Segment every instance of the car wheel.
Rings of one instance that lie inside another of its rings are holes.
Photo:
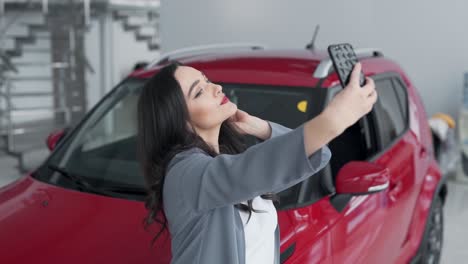
[[[443,207],[441,199],[438,195],[434,200],[430,214],[426,226],[426,235],[422,245],[422,255],[419,264],[436,264],[440,262],[440,260],[443,242]]]

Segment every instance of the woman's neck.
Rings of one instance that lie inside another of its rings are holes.
[[[219,141],[220,125],[219,127],[208,130],[197,130],[197,134],[210,146],[219,154],[220,153],[219,148]]]

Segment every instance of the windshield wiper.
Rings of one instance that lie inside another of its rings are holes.
[[[128,194],[133,195],[146,195],[147,193],[147,191],[143,188],[134,186],[118,185],[105,185],[107,186],[103,186],[102,189],[103,190],[116,193]]]
[[[66,178],[72,181],[81,191],[85,191],[98,194],[102,194],[108,196],[113,196],[112,193],[104,190],[99,189],[91,184],[82,177],[78,175],[70,173],[64,168],[59,167],[55,165],[49,164],[48,167],[49,168],[54,171],[59,173]]]

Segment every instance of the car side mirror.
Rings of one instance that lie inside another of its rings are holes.
[[[64,137],[67,133],[69,129],[68,127],[62,129],[56,130],[49,134],[49,135],[46,140],[46,144],[49,150],[52,151],[54,150],[56,146]]]
[[[390,175],[388,168],[373,163],[360,161],[353,161],[344,165],[339,171],[336,180],[336,194],[359,195],[364,195],[382,191],[388,188]]]

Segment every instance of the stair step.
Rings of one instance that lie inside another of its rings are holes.
[[[151,40],[149,42],[150,45],[160,45],[161,41],[161,38],[159,37],[153,37],[155,38],[151,38]]]
[[[18,110],[24,110],[24,108],[37,107],[48,107],[52,109],[54,105],[54,99],[52,96],[44,97],[46,96],[42,96],[40,97],[11,97],[10,99],[13,109]],[[18,116],[32,117],[37,115],[40,116],[44,114],[43,112],[35,112],[33,111],[25,112],[18,111],[14,114]]]
[[[16,77],[9,79],[12,81],[51,81],[52,79],[52,77],[50,76],[30,76],[26,77]]]
[[[150,50],[159,50],[161,49],[160,44],[148,44],[149,51]]]
[[[12,87],[11,92],[14,93],[21,93],[19,94],[28,93],[43,93],[41,94],[48,93],[53,93],[51,85],[47,86],[49,87],[35,87],[30,89],[24,88]],[[4,95],[4,92],[3,93]]]
[[[135,38],[137,39],[135,40],[142,41],[149,41],[154,37],[150,36],[144,36],[137,34],[136,34]]]
[[[18,43],[25,44],[33,44],[35,43],[35,39],[34,36],[29,36],[30,35],[26,36],[20,36],[15,38]]]
[[[15,49],[16,45],[15,40],[14,38],[6,38],[4,39],[3,39],[1,43],[2,45],[2,49],[5,50],[10,50]]]
[[[40,38],[35,35],[34,36],[33,38],[35,39],[34,44],[27,44],[22,47],[24,48],[33,48],[50,49],[51,45],[51,40],[48,38]]]
[[[147,1],[143,4],[146,5],[139,8],[134,6],[127,9],[126,9],[121,5],[119,5],[117,11],[115,7],[114,9],[117,17],[125,17],[136,16],[145,17],[149,15],[150,14],[159,14],[158,10],[157,10],[160,4],[159,1]],[[151,4],[153,4],[151,7],[147,5]],[[132,2],[136,2],[137,1],[133,0]],[[128,4],[132,5],[131,3]]]
[[[41,31],[48,32],[49,29],[47,25],[45,24],[40,23],[36,23],[32,24],[33,23],[28,23],[26,24],[31,30],[36,31]]]
[[[35,106],[33,107],[16,107],[16,108],[11,110],[11,112],[16,112],[23,111],[21,112],[30,111],[46,110],[58,112],[63,112],[64,110],[57,109],[53,107],[49,106]]]
[[[148,23],[148,19],[147,17],[143,17],[129,16],[125,21],[125,23],[129,26],[133,27],[134,26],[138,27]]]
[[[34,67],[38,66],[45,67],[50,67],[52,64],[49,62],[19,62],[15,63],[15,66],[22,67]]]
[[[22,55],[21,50],[17,49],[12,49],[10,50],[6,50],[5,52],[8,56],[13,57],[20,57]]]
[[[51,126],[50,125],[46,126],[37,127],[29,128],[11,128],[9,133],[5,128],[4,130],[0,130],[0,135],[5,136],[6,136],[9,134],[13,136],[23,135],[31,133],[37,133],[38,131],[42,131],[42,132],[51,130]]]
[[[45,141],[47,137],[55,128],[49,127],[48,129],[46,128],[39,131],[28,132],[21,134],[13,135],[12,141],[13,145],[10,150],[14,154],[18,154],[30,151],[35,149],[47,147]]]
[[[156,36],[158,35],[158,31],[156,27],[153,25],[151,26],[140,27],[138,31],[138,34],[142,36]]]
[[[123,20],[127,18],[128,16],[128,15],[118,11],[114,11],[113,14],[114,21],[115,20]]]
[[[31,24],[37,24],[42,25],[40,24],[45,24],[46,20],[46,18],[43,14],[42,12],[33,11],[33,10],[29,11],[25,10],[25,6],[21,8],[21,10],[22,14],[18,22],[18,23]],[[13,12],[8,12],[8,8],[6,10],[7,17],[9,17],[9,14],[11,14],[10,18],[18,14],[17,12],[16,14]],[[39,1],[34,1],[26,0],[26,2],[35,2],[39,4],[39,6],[43,4]],[[19,2],[16,4],[20,4],[21,0],[16,0],[13,2]],[[10,5],[13,3],[5,3]]]
[[[52,88],[52,84],[51,82],[47,82],[25,81],[21,81],[23,82],[18,82],[12,83],[12,86],[11,91],[20,92],[43,91],[50,91]]]
[[[12,124],[13,128],[23,129],[36,127],[38,125],[32,126],[34,125],[28,126],[27,126],[23,124],[28,124],[32,122],[36,122],[39,120],[52,119],[54,115],[54,110],[53,112],[51,105],[49,110],[10,110],[9,115],[8,116],[6,111],[5,113],[5,117],[10,117],[12,121]],[[44,108],[44,106],[40,107]],[[33,130],[35,129],[31,129],[29,130]]]
[[[29,53],[28,56],[24,56],[16,57],[11,59],[13,64],[16,65],[16,63],[31,62],[37,61],[46,62],[50,62],[51,60],[51,54],[47,53]]]
[[[9,94],[11,95],[9,96],[16,97],[21,97],[38,96],[51,96],[54,94],[51,92],[14,92]]]
[[[39,117],[34,120],[30,121],[20,122],[15,123],[12,125],[12,129],[24,129],[24,131],[32,131],[37,127],[44,127],[51,126],[56,122],[53,117]],[[16,134],[20,134],[21,130],[17,130],[19,131],[16,131]],[[2,133],[6,131],[5,129],[6,128],[2,129]]]
[[[47,48],[25,48],[27,47],[23,48],[23,53],[51,53],[51,49]]]
[[[35,38],[39,40],[48,40],[50,41],[51,36],[49,35],[35,35]]]
[[[13,38],[19,36],[25,36],[29,35],[29,28],[26,26],[18,24],[12,24],[7,30],[5,34],[6,37]]]

